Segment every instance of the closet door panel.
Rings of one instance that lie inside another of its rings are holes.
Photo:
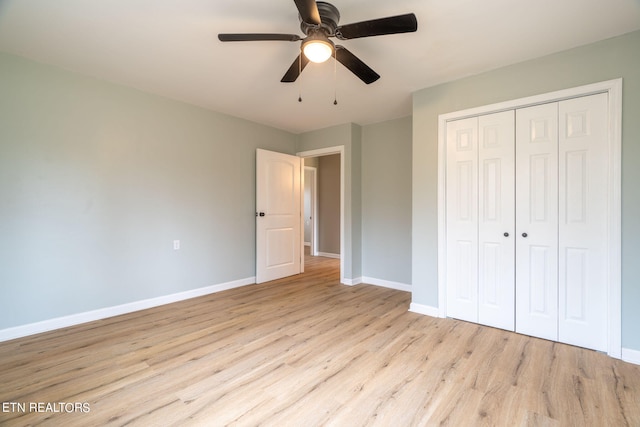
[[[478,212],[479,231],[478,236],[479,241],[478,310],[478,323],[513,331],[515,326],[514,287],[515,273],[514,266],[515,258],[514,235],[515,222],[514,217],[515,191],[514,177],[515,111],[508,111],[479,117],[478,130],[479,143],[478,154],[479,181],[478,190],[479,207]]]
[[[520,109],[516,111],[516,243],[516,331],[525,334],[553,340],[558,340],[558,139],[557,128],[558,104],[554,103]]]
[[[477,129],[478,117],[448,122],[447,127],[446,218],[447,260],[446,266],[447,288],[447,316],[474,322],[478,322],[478,180],[478,134]]]
[[[603,351],[607,351],[607,246],[607,183],[608,173],[607,128],[607,108],[608,98],[606,93],[559,102],[559,310],[559,341],[571,344]]]

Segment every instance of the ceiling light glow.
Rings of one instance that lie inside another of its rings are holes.
[[[332,56],[333,52],[333,46],[331,42],[327,40],[317,39],[313,39],[303,44],[303,51],[305,56],[311,61],[315,63],[321,63],[326,61]]]

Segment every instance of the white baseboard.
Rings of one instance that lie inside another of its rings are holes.
[[[640,350],[636,350],[632,349],[622,348],[621,353],[622,351],[622,356],[621,358],[623,361],[635,364],[640,365]]]
[[[362,277],[362,283],[365,283],[388,288],[399,290],[411,293],[412,289],[411,285],[406,284],[398,282],[388,281],[389,280],[378,279],[370,277]]]
[[[332,258],[336,259],[340,259],[340,254],[338,254],[322,252],[318,251],[320,252],[317,252],[317,256]]]
[[[412,302],[410,305],[409,311],[412,312],[429,316],[434,317],[439,317],[439,310],[437,307],[433,307],[415,303]]]
[[[343,278],[341,280],[341,284],[349,286],[354,286],[362,283],[362,278],[360,277],[358,278],[351,279]]]
[[[255,277],[248,278],[210,286],[173,294],[105,308],[95,310],[52,319],[0,330],[0,342],[63,328],[133,312],[176,302],[244,286],[252,284],[255,284]]]

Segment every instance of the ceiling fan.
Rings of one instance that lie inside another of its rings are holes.
[[[378,74],[343,46],[334,44],[329,38],[334,37],[340,40],[345,40],[382,35],[415,32],[417,28],[417,19],[413,13],[365,21],[344,25],[338,25],[340,17],[338,9],[331,4],[323,1],[305,0],[294,0],[299,13],[301,31],[305,34],[304,38],[294,34],[274,34],[256,33],[234,34],[219,34],[218,39],[223,42],[248,41],[288,41],[292,42],[301,41],[301,53],[294,61],[280,82],[294,82],[310,61],[318,63],[324,62],[332,56],[367,84],[373,83],[380,78]]]

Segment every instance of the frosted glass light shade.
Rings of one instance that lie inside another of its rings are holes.
[[[333,46],[329,43],[325,41],[321,40],[313,40],[304,44],[303,49],[304,55],[311,61],[315,63],[320,63],[324,62],[329,59],[332,55],[333,51]]]

